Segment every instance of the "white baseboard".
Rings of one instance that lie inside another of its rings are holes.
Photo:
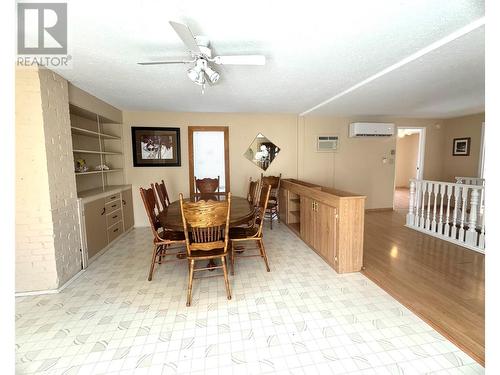
[[[23,292],[17,292],[15,293],[15,297],[33,296],[39,295],[50,294],[56,294],[62,291],[85,272],[85,269],[82,269],[65,283],[60,287],[56,289],[43,290],[39,291]]]

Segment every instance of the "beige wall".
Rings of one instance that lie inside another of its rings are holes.
[[[410,134],[412,135],[407,135],[402,138],[396,137],[396,154],[395,177],[395,187],[409,187],[409,179],[416,178],[416,168],[418,160],[419,138],[419,134]]]
[[[59,76],[47,70],[29,69],[16,69],[16,292],[37,291],[58,288],[80,270],[81,259],[76,204],[76,190],[73,172],[67,91],[67,82]]]
[[[367,118],[348,118],[309,116],[300,120],[299,127],[298,173],[300,179],[357,193],[367,195],[366,208],[390,208],[393,204],[393,196],[395,169],[395,161],[391,151],[396,149],[396,137],[370,137],[348,138],[348,127],[351,122],[360,121],[390,122],[402,127],[406,126],[425,127],[427,136],[424,174],[424,178],[434,179],[441,177],[441,160],[440,155],[444,130],[440,120],[371,117]],[[339,144],[338,151],[334,153],[316,153],[315,135],[334,134],[339,135]],[[387,158],[387,162],[383,164],[383,158]]]
[[[443,168],[442,179],[446,181],[454,181],[456,176],[469,177],[478,177],[478,169],[480,152],[481,132],[481,128],[482,124],[485,120],[485,113],[450,119],[444,121],[445,134],[444,137],[443,160]],[[452,156],[453,142],[453,138],[471,137],[470,156]]]
[[[139,187],[148,187],[151,182],[165,179],[171,199],[177,199],[179,193],[189,194],[189,179],[187,137],[187,126],[229,126],[230,172],[231,190],[233,194],[245,196],[248,188],[248,177],[259,178],[262,170],[246,159],[243,155],[257,134],[261,133],[281,148],[281,152],[265,173],[269,175],[282,173],[284,178],[297,177],[297,119],[296,115],[262,114],[194,113],[151,112],[131,112],[123,111],[124,127],[124,159],[126,171],[126,182],[133,184],[135,222],[137,227],[148,225],[142,201],[138,192]],[[150,126],[179,127],[181,131],[181,167],[133,167],[130,126]]]

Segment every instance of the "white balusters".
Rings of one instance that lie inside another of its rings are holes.
[[[477,237],[476,226],[478,210],[478,206],[480,202],[480,195],[478,189],[472,188],[470,196],[470,212],[468,220],[468,227],[465,240],[467,244],[472,245],[477,245]]]
[[[419,180],[416,181],[416,190],[415,203],[416,201],[415,208],[414,221],[413,225],[416,226],[420,225],[419,224],[419,217],[420,197],[420,193],[422,189],[422,182]]]
[[[470,178],[461,178],[461,183],[454,183],[411,179],[410,184],[409,209],[406,219],[406,226],[472,249],[483,252],[485,247],[484,202],[485,189],[483,184],[467,184]]]
[[[454,199],[453,218],[452,223],[451,232],[450,236],[454,239],[458,238],[457,237],[457,218],[459,209],[460,189],[461,184],[458,184],[454,185]]]
[[[419,227],[424,228],[425,226],[425,197],[427,189],[427,182],[423,181],[422,182],[422,192],[421,209],[421,213],[419,221]]]
[[[453,185],[447,184],[447,198],[446,217],[443,235],[447,237],[450,236],[450,207],[451,199],[453,191]]]
[[[465,241],[465,230],[466,220],[467,204],[468,192],[468,188],[464,186],[463,188],[462,186],[462,194],[461,192],[462,198],[462,204],[460,221],[459,238],[457,238],[461,241]]]
[[[430,229],[431,222],[430,218],[431,206],[431,194],[434,186],[432,182],[427,182],[428,187],[427,188],[428,197],[426,218],[425,223],[425,229]]]
[[[439,217],[437,225],[437,232],[440,234],[444,233],[443,232],[443,209],[446,190],[447,185],[442,184],[444,185],[440,185],[440,202]]]
[[[433,215],[432,219],[431,228],[432,231],[436,231],[437,229],[436,213],[437,207],[437,199],[441,185],[439,184],[433,184],[434,199],[433,210]]]
[[[414,180],[410,180],[409,202],[409,210],[406,217],[406,222],[409,226],[414,224],[414,215],[415,195],[416,185]]]

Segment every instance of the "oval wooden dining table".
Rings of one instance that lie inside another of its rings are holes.
[[[230,219],[230,227],[232,227],[248,223],[252,219],[254,212],[254,208],[250,202],[246,198],[235,196],[231,196]],[[164,210],[159,213],[159,217],[160,225],[164,228],[179,231],[183,231],[183,226],[182,217],[180,209],[180,201],[178,200],[173,202]],[[210,199],[215,200],[212,195],[208,196],[197,196],[188,198],[184,198],[184,200],[195,201],[202,199]],[[216,200],[225,200],[227,195],[220,194],[215,195]]]

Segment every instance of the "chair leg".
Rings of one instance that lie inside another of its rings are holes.
[[[264,245],[262,239],[259,239],[258,241],[261,254],[264,259],[267,271],[268,272],[270,272],[270,269],[267,256]]]
[[[194,272],[194,260],[189,260],[189,277],[188,286],[187,299],[186,306],[188,306],[188,308],[191,304],[192,295],[192,291]]]
[[[229,300],[231,300],[231,293],[229,283],[228,274],[227,269],[225,256],[223,257],[221,257],[222,267],[223,265],[224,277],[225,284],[227,296],[228,301]]]
[[[153,244],[153,250],[152,257],[149,274],[148,279],[148,281],[150,281],[152,280],[152,276],[154,269],[154,265],[156,260],[157,252],[157,245],[155,244]]]
[[[230,257],[231,263],[231,275],[234,275],[235,256],[234,246],[234,242],[232,241],[231,241],[231,253]]]

